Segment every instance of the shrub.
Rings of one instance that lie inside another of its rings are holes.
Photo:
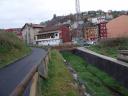
[[[109,47],[116,47],[118,49],[128,49],[128,38],[122,38],[124,37],[120,38],[117,38],[104,40],[100,41],[99,44],[100,46]]]
[[[2,31],[0,31],[0,52],[6,52],[11,50],[12,49],[23,49],[24,47],[24,42],[19,39],[16,35],[16,34]]]

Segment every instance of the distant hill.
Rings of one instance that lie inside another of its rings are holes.
[[[126,10],[118,11],[108,10],[108,12],[107,12],[100,10],[94,11],[96,10],[92,10],[88,11],[82,12],[81,11],[80,16],[84,22],[86,20],[89,18],[96,18],[94,17],[105,15],[103,16],[112,15],[113,18],[115,18],[121,15],[125,15],[128,14],[128,11]],[[54,14],[52,19],[44,22],[39,23],[42,25],[51,26],[61,23],[65,22],[69,20],[71,20],[71,22],[74,22],[76,18],[76,14],[70,14],[63,16],[56,16],[56,14]]]

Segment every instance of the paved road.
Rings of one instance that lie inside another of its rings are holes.
[[[32,54],[16,62],[5,68],[1,69],[0,70],[0,96],[9,96],[9,95],[24,78],[27,74],[33,67],[34,66],[36,65],[34,64],[39,64],[39,61],[46,55],[46,51],[42,49],[37,48],[33,48],[32,50]]]

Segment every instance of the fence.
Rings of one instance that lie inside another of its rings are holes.
[[[38,82],[39,76],[44,77],[42,78],[47,78],[48,74],[48,68],[49,58],[49,54],[50,50],[48,50],[48,51],[44,58],[41,59],[43,60],[41,60],[39,65],[36,64],[31,70],[21,83],[19,84],[11,94],[10,96],[22,96],[27,87],[27,85],[28,87],[30,82],[31,82],[30,87],[30,91],[29,96],[39,96],[38,91]]]

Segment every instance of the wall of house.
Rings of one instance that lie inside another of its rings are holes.
[[[29,27],[27,26],[26,25],[24,29],[22,29],[22,33],[23,39],[27,44],[28,42],[28,38],[27,40],[28,36],[29,35],[27,35]]]
[[[62,42],[61,39],[46,39],[48,40],[43,40],[38,42],[37,44],[40,46],[45,46],[50,45],[51,46],[58,45]]]
[[[118,17],[114,19],[107,23],[107,26],[108,38],[113,38],[124,37],[128,37],[128,16],[124,15],[119,17]]]
[[[84,30],[84,37],[85,39],[90,41],[91,39],[93,41],[97,40],[98,36],[98,27],[85,27]]]
[[[102,39],[106,39],[108,34],[107,31],[106,22],[101,22],[103,23],[98,24],[99,30],[99,38]]]
[[[30,27],[30,44],[36,44],[35,37],[36,33],[37,35],[38,33],[41,29],[42,28],[36,28]]]
[[[60,38],[60,33],[61,31],[56,30],[58,31],[45,32],[41,34],[38,34],[38,36],[45,35],[51,33],[55,34],[55,37],[54,38],[50,36],[51,37],[42,38],[38,38],[36,35],[36,44],[40,46],[47,45],[58,45],[63,42],[62,41]],[[57,34],[57,35],[56,36],[56,34]]]
[[[100,17],[91,18],[87,19],[91,22],[97,24],[105,21],[105,16],[98,16]]]
[[[40,28],[34,28],[28,25],[27,24],[23,30],[22,29],[23,40],[25,40],[27,44],[36,44],[35,39],[35,35],[42,29]]]
[[[63,26],[59,29],[63,32],[61,34],[63,42],[63,43],[67,42],[71,42],[71,33],[69,28],[65,26]]]

